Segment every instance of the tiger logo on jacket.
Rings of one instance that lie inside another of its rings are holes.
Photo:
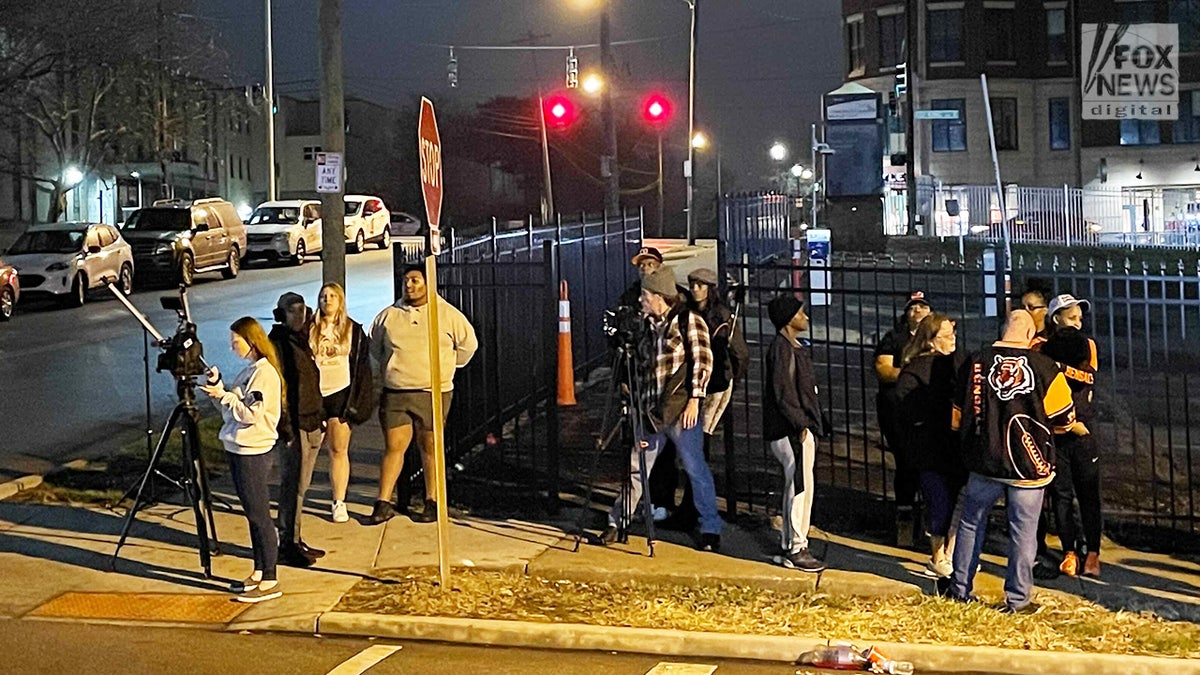
[[[1007,356],[996,354],[986,380],[1001,401],[1011,401],[1016,397],[1030,393],[1034,390],[1036,383],[1031,367],[1026,356]]]

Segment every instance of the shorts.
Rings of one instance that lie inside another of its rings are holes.
[[[428,431],[432,431],[433,410],[432,409],[432,393],[424,390],[402,390],[384,389],[381,395],[379,409],[379,418],[382,426],[385,430],[407,425],[417,425]],[[442,420],[444,424],[451,404],[453,392],[442,392]]]
[[[329,395],[323,397],[323,415],[325,420],[337,418],[345,422],[344,413],[347,407],[351,388],[348,386],[340,390]]]

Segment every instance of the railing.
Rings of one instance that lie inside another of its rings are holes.
[[[721,198],[718,245],[721,249],[718,253],[719,260],[742,260],[745,255],[751,260],[757,262],[774,255],[787,247],[790,235],[789,196],[773,193],[726,195]]]

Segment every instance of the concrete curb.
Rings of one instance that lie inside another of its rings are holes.
[[[453,618],[396,616],[328,611],[317,618],[317,630],[322,635],[366,636],[484,645],[568,650],[609,651],[673,656],[749,659],[793,663],[802,654],[824,639],[678,631],[672,630]],[[945,672],[984,672],[1019,675],[1032,672],[1053,672],[1059,675],[1146,675],[1200,673],[1200,662],[1154,657],[1032,651],[994,648],[870,642],[894,659],[911,661],[919,672],[930,669]]]
[[[32,489],[42,484],[44,478],[40,475],[28,475],[2,483],[0,483],[0,501],[10,498],[20,492]]]

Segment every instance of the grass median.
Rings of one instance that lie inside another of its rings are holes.
[[[775,591],[736,585],[700,586],[644,583],[587,583],[541,579],[520,574],[465,569],[455,571],[448,593],[438,586],[436,570],[391,570],[359,583],[341,600],[335,611],[399,615],[504,620],[788,636],[808,636],[866,643],[881,641],[1059,651],[1200,658],[1200,625],[1167,621],[1148,613],[1114,612],[1086,600],[1057,593],[1040,592],[1036,599],[1041,607],[1031,615],[1004,615],[988,604],[967,605],[916,593],[882,597],[863,597]],[[997,604],[1000,598],[982,598]]]

